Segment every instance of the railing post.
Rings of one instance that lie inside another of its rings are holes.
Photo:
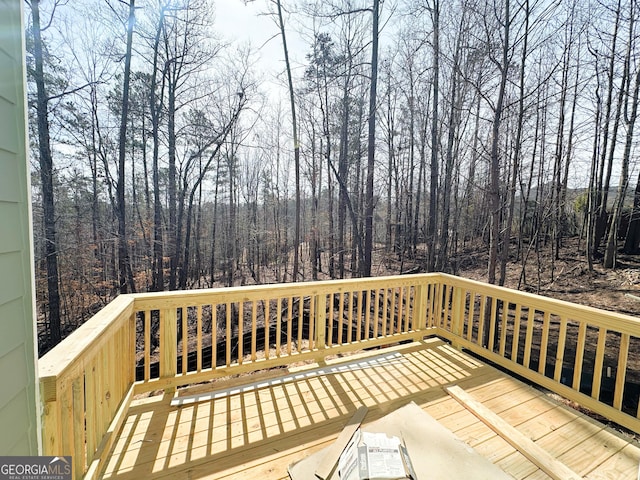
[[[137,314],[134,309],[130,317],[129,324],[129,346],[127,350],[128,354],[126,365],[124,368],[127,374],[127,384],[130,385],[136,382],[136,358],[137,330],[136,326],[137,318]]]
[[[58,456],[63,454],[62,453],[60,441],[62,436],[61,421],[60,402],[57,400],[50,400],[43,398],[42,428],[43,432],[42,436],[43,450],[44,455]]]
[[[315,296],[315,307],[316,315],[315,332],[316,346],[318,350],[326,348],[326,332],[327,318],[326,314],[327,298],[326,294],[319,294]]]
[[[426,327],[427,304],[428,290],[426,281],[415,286],[414,295],[415,308],[414,312],[413,325],[416,330],[424,330]]]
[[[451,328],[454,338],[452,341],[452,345],[456,348],[460,348],[459,344],[455,339],[462,336],[464,318],[464,313],[463,290],[460,286],[454,287],[451,309]]]
[[[167,378],[176,376],[177,366],[177,309],[174,307],[160,310],[160,337],[159,341],[160,349],[160,378]],[[170,394],[170,391],[165,392]]]
[[[443,297],[445,287],[441,280],[438,283],[434,285],[433,293],[435,297],[433,304],[433,324],[440,330],[443,326],[443,311],[442,307]]]

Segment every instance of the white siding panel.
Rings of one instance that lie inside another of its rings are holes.
[[[0,411],[4,410],[4,407],[8,405],[19,392],[26,390],[30,381],[30,377],[25,360],[26,360],[26,353],[22,345],[0,358],[0,371],[7,372],[11,372],[11,375],[7,375],[3,380],[3,387],[0,391]]]
[[[15,104],[17,101],[15,88],[11,88],[15,74],[15,65],[16,61],[11,57],[8,54],[5,50],[0,50],[0,65],[3,65],[0,69],[0,98],[5,99],[8,103]]]
[[[0,331],[2,331],[2,335],[0,335],[0,358],[24,343],[27,334],[25,326],[20,320],[28,317],[24,304],[21,298],[11,301],[0,306]]]
[[[35,433],[33,426],[25,423],[25,419],[29,419],[29,396],[26,390],[22,390],[7,404],[0,409],[0,425],[2,425],[3,433],[0,437],[0,455],[26,455],[29,450],[29,445]],[[11,436],[6,432],[12,432]]]
[[[2,219],[3,224],[7,226],[6,228],[0,228],[0,254],[8,252],[14,252],[19,251],[23,248],[22,241],[22,229],[14,226],[21,224],[20,209],[18,205],[14,203],[4,202],[0,201],[0,219]]]
[[[5,151],[0,148],[0,201],[15,202],[19,202],[22,194],[21,185],[21,182],[25,181],[20,177],[20,168],[15,154]]]
[[[21,51],[20,38],[15,35],[15,27],[20,24],[20,12],[17,0],[0,0],[0,41],[1,49],[10,53],[13,58],[19,58],[19,55],[15,54]]]
[[[21,135],[17,132],[19,127],[14,121],[2,121],[2,128],[0,128],[0,148],[1,148],[12,153],[17,153],[20,147],[20,143],[23,139]],[[6,118],[11,114],[16,115],[21,111],[13,104],[9,102],[4,98],[0,98],[0,118]]]
[[[20,252],[12,252],[8,253],[0,254],[0,306],[11,301],[26,296],[25,287],[23,276],[24,274],[24,267]],[[2,322],[4,324],[7,319],[3,319]],[[22,319],[18,319],[14,321],[22,321]],[[9,325],[4,325],[3,326],[9,327]]]

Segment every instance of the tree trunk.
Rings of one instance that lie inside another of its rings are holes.
[[[508,210],[503,243],[505,251],[500,263],[500,273],[498,281],[500,286],[504,286],[506,279],[506,268],[509,257],[510,242],[515,208],[515,196],[517,179],[519,175],[520,165],[521,146],[524,116],[525,77],[526,65],[526,60],[528,52],[529,16],[529,1],[525,0],[525,24],[522,55],[520,66],[520,77],[518,107],[517,127],[515,144],[514,148],[511,181],[509,186],[508,199]]]
[[[361,265],[361,275],[367,277],[371,276],[373,245],[373,217],[375,202],[373,189],[375,162],[375,140],[376,118],[377,84],[378,51],[379,23],[379,0],[373,0],[372,43],[371,72],[369,102],[368,125],[367,162],[367,170],[365,200],[365,221],[364,244],[364,254],[363,261]]]
[[[625,118],[625,122],[627,126],[627,132],[620,176],[617,196],[607,240],[604,259],[604,268],[615,268],[617,256],[617,248],[618,232],[628,183],[629,167],[634,129],[637,116],[639,90],[640,88],[640,68],[638,68],[633,89],[631,111],[629,115],[628,110],[628,103],[631,84],[629,77],[630,66],[633,41],[634,17],[633,12],[633,4],[631,4],[631,12],[629,26],[629,41],[625,61],[622,85],[621,89],[624,90],[625,86],[628,90],[624,93],[625,99],[624,104]]]
[[[496,269],[498,260],[500,237],[501,202],[499,189],[500,177],[500,157],[498,149],[500,130],[509,65],[510,34],[510,0],[505,0],[505,7],[502,54],[502,61],[500,65],[500,84],[494,114],[492,126],[492,138],[490,160],[489,204],[490,216],[490,241],[488,271],[488,283],[495,284],[496,280]]]
[[[177,208],[176,136],[175,127],[176,101],[176,89],[174,71],[177,66],[173,65],[167,69],[166,75],[168,79],[167,84],[167,131],[168,153],[168,211],[169,217],[167,239],[167,254],[169,258],[169,290],[171,291],[176,289],[178,274],[178,259],[181,249],[180,232],[178,227]]]
[[[52,347],[61,341],[61,325],[59,279],[58,266],[58,249],[55,218],[53,183],[53,161],[50,143],[48,112],[48,97],[45,89],[43,47],[40,19],[39,0],[32,0],[31,5],[33,28],[35,75],[37,94],[37,114],[38,146],[40,175],[42,186],[42,194],[44,230],[45,259],[47,274],[47,287],[49,318],[49,345]]]
[[[152,291],[160,291],[164,290],[164,258],[163,235],[162,208],[160,192],[159,152],[160,144],[159,131],[160,115],[164,86],[160,93],[160,102],[157,101],[156,90],[157,84],[159,48],[160,37],[163,27],[165,13],[165,9],[161,8],[159,21],[154,41],[153,63],[150,86],[149,99],[150,111],[152,126],[152,139],[153,143],[152,164],[153,204],[153,246]]]
[[[284,20],[282,15],[281,0],[276,0],[278,14],[278,18],[283,47],[289,92],[292,120],[292,129],[294,148],[295,191],[295,218],[294,241],[294,255],[292,281],[298,282],[299,260],[300,228],[301,204],[300,177],[300,148],[298,135],[295,102],[295,92],[293,87],[293,83],[285,30]]]
[[[431,11],[433,27],[433,90],[431,128],[431,150],[429,212],[427,230],[427,247],[428,251],[427,268],[428,271],[434,271],[436,264],[437,224],[438,179],[439,175],[438,170],[438,147],[439,141],[438,136],[439,110],[439,64],[440,54],[439,39],[439,0],[434,0]]]
[[[118,175],[116,188],[117,204],[118,239],[118,258],[120,293],[136,292],[130,260],[126,224],[125,179],[125,168],[127,121],[129,105],[129,92],[131,65],[133,31],[135,23],[135,0],[130,0],[129,7],[129,14],[127,26],[127,36],[121,110],[120,128],[119,133]]]
[[[621,12],[621,0],[617,0],[616,15],[611,43],[611,54],[607,74],[608,82],[607,97],[605,107],[605,113],[602,122],[602,126],[603,130],[601,134],[602,141],[600,158],[600,162],[598,166],[598,174],[595,180],[596,195],[595,200],[595,223],[593,233],[593,245],[594,253],[598,253],[602,239],[606,232],[608,213],[608,199],[609,181],[611,174],[611,163],[605,175],[605,168],[609,138],[609,130],[611,122],[611,112],[613,104],[613,94],[615,86],[615,81],[614,76],[615,72],[617,40],[619,31]],[[612,148],[612,152],[615,147],[615,140]],[[609,156],[610,162],[612,161],[612,156]],[[596,137],[600,132],[596,131]],[[598,55],[596,51],[596,62]]]

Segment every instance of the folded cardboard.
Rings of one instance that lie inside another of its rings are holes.
[[[382,418],[362,426],[361,431],[376,433],[384,432],[389,436],[397,436],[406,447],[415,473],[418,480],[441,480],[462,479],[485,480],[513,480],[510,476],[455,436],[455,435],[414,403],[409,403]],[[317,479],[315,473],[325,460],[327,449],[320,450],[289,466],[288,472],[292,480],[306,480]],[[328,480],[339,480],[339,469],[335,468]]]

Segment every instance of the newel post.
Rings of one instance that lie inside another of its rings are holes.
[[[426,282],[422,282],[414,287],[414,295],[415,309],[413,321],[414,328],[419,331],[425,329],[427,325],[427,308],[428,290],[428,286]]]
[[[464,305],[463,296],[464,292],[462,288],[458,286],[454,287],[451,309],[451,330],[455,337],[462,337],[463,332],[464,314]],[[451,342],[455,348],[460,348],[458,343],[455,339]]]
[[[170,378],[176,376],[177,366],[177,310],[174,306],[173,308],[165,308],[160,310],[160,337],[159,341],[160,351],[160,378]]]

